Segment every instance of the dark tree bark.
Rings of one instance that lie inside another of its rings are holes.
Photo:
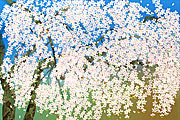
[[[159,18],[154,16],[146,16],[143,22],[144,23],[148,20],[155,20],[155,22],[159,22],[158,21]]]
[[[5,51],[5,47],[2,40],[2,34],[0,34],[0,66],[3,62],[3,59]],[[1,67],[0,69],[1,71]]]
[[[35,100],[36,96],[36,95],[35,91],[33,91],[31,92],[31,96],[32,96],[27,109],[26,112],[25,117],[24,115],[24,120],[33,120],[33,119],[35,115],[36,108],[36,104],[34,100]]]
[[[39,62],[39,64],[37,68],[37,70],[35,70],[34,75],[37,74],[38,76],[36,80],[31,86],[34,87],[34,90],[31,91],[31,98],[29,102],[29,104],[27,108],[26,113],[24,117],[24,120],[33,120],[33,119],[35,115],[36,109],[36,105],[35,101],[36,97],[36,92],[35,91],[38,87],[40,83],[42,80],[40,77],[40,75],[43,70],[41,68],[41,63],[42,63],[46,60],[42,60],[44,61]]]
[[[12,88],[10,91],[10,87],[9,83],[6,82],[4,78],[3,80],[1,77],[1,84],[4,91],[3,100],[3,113],[2,111],[3,120],[14,120],[15,118],[15,105],[14,107],[15,99],[15,92]]]
[[[2,87],[4,92],[3,97],[3,105],[2,114],[3,120],[14,120],[15,118],[15,105],[14,107],[15,99],[15,92],[12,88],[11,90],[10,87],[9,83],[7,83],[6,79],[4,79],[2,78],[2,74],[0,74],[0,79]],[[5,51],[5,49],[4,45],[2,41],[2,34],[0,34],[0,66],[3,62],[3,59]],[[1,67],[0,70],[1,72]]]

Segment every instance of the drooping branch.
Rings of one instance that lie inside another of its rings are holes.
[[[55,52],[53,44],[52,39],[51,37],[48,37],[51,47],[53,53],[54,63],[54,67],[56,67],[56,59]],[[63,100],[64,100],[64,96],[61,88],[61,84],[59,80],[59,78],[58,80],[56,76],[56,81],[58,82],[59,90]],[[66,78],[62,78],[63,76],[61,74],[61,78],[64,79]],[[49,72],[49,74],[50,74],[50,73]]]

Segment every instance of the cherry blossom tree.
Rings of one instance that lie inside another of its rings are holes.
[[[119,0],[113,1],[106,5],[102,0],[97,2],[91,1],[56,1],[18,0],[9,6],[5,5],[1,16],[2,20],[1,25],[5,23],[5,32],[2,37],[7,37],[8,43],[8,47],[1,68],[1,83],[2,87],[0,99],[3,104],[3,119],[14,119],[15,113],[15,107],[22,108],[27,107],[24,120],[33,120],[37,106],[41,108],[40,113],[45,110],[49,110],[50,112],[58,115],[57,119],[100,119],[103,112],[108,115],[124,113],[124,118],[129,118],[129,114],[133,105],[132,99],[134,97],[138,98],[136,107],[140,111],[145,112],[146,97],[152,95],[154,100],[151,117],[157,112],[161,113],[161,116],[168,115],[174,102],[174,98],[179,90],[180,85],[179,74],[179,46],[178,42],[180,34],[179,29],[179,15],[175,12],[170,12],[170,9],[164,10],[158,1],[154,1],[157,9],[153,11],[143,7],[138,3],[134,3]],[[147,14],[144,17],[142,13]]]

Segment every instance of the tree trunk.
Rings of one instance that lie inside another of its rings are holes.
[[[3,90],[4,90],[3,101],[3,110],[2,114],[3,120],[14,120],[15,118],[15,105],[14,107],[15,99],[15,92],[12,88],[12,90],[10,90],[10,86],[5,80],[1,78],[1,82]]]
[[[35,70],[35,74],[37,72],[38,77],[37,78],[36,83],[35,81],[32,85],[33,88],[34,86],[34,90],[31,91],[31,98],[29,102],[28,109],[27,107],[26,113],[24,119],[25,120],[33,120],[33,119],[35,115],[36,109],[36,105],[35,101],[36,97],[36,92],[35,91],[38,87],[39,86],[41,81],[43,80],[41,79],[40,78],[40,74],[43,70],[41,68],[41,62],[40,62],[38,67],[36,71]]]
[[[32,91],[31,93],[31,97],[32,96],[27,109],[26,112],[24,119],[25,120],[33,120],[33,119],[35,115],[36,108],[36,104],[34,100],[35,100],[36,96],[36,95],[35,91]]]
[[[0,75],[0,79],[2,87],[4,92],[3,97],[3,106],[2,111],[3,109],[2,114],[3,120],[14,120],[15,118],[15,105],[14,107],[15,99],[15,91],[12,89],[11,91],[9,83],[6,82],[6,79],[4,79],[3,80],[2,75]],[[0,67],[3,62],[3,59],[5,51],[4,49],[5,49],[2,39],[2,34],[0,34]],[[0,70],[1,72],[1,67]]]

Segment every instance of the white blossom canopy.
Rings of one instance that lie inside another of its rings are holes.
[[[2,69],[3,78],[7,79],[12,89],[15,89],[16,99],[15,105],[20,108],[24,108],[31,97],[31,91],[35,90],[36,94],[36,105],[41,108],[41,112],[44,110],[50,110],[50,113],[54,113],[59,114],[58,119],[63,119],[63,116],[70,120],[79,118],[88,119],[100,119],[103,112],[106,111],[107,115],[125,113],[125,118],[129,118],[130,108],[133,104],[132,97],[138,97],[136,108],[145,112],[146,97],[152,95],[154,102],[153,101],[152,117],[156,112],[160,112],[162,116],[170,113],[171,107],[174,103],[174,98],[179,90],[180,85],[179,68],[180,58],[178,42],[180,38],[179,25],[179,14],[176,12],[172,12],[168,9],[164,10],[161,4],[157,1],[153,1],[156,5],[156,10],[152,11],[143,7],[138,3],[132,3],[128,1],[115,0],[106,5],[102,0],[97,2],[91,1],[76,0],[72,1],[48,1],[40,2],[33,0],[24,1],[19,0],[11,6],[6,5],[1,15],[2,20],[1,25],[5,22],[5,32],[2,36],[7,37],[8,43],[8,47],[5,58],[1,67]],[[3,91],[1,91],[0,99],[2,100]],[[146,13],[147,18],[141,13]]]

